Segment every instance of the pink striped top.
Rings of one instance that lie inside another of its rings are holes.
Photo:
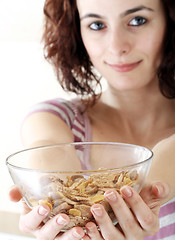
[[[74,99],[70,101],[64,99],[56,98],[58,99],[47,100],[49,101],[42,102],[33,106],[29,112],[29,114],[36,112],[49,112],[54,114],[61,118],[68,126],[71,130],[74,136],[74,142],[85,142],[92,141],[91,133],[91,129],[90,122],[87,115],[85,111],[85,107],[79,99]],[[161,239],[170,240],[175,240],[175,198],[170,201],[161,207],[159,216],[160,220],[160,229],[158,233],[154,236],[146,237],[145,240],[163,240]],[[80,158],[81,164],[83,169],[92,169],[90,164],[88,155],[83,151]]]

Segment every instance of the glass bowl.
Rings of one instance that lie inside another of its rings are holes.
[[[130,144],[106,142],[85,142],[81,143],[64,143],[44,146],[27,149],[17,152],[11,155],[6,159],[6,163],[14,184],[18,187],[24,199],[31,209],[41,203],[48,205],[52,211],[45,221],[59,213],[66,213],[70,218],[70,222],[64,227],[63,231],[70,229],[71,227],[78,226],[84,227],[87,222],[91,221],[95,221],[90,211],[90,207],[95,203],[99,203],[103,205],[111,218],[114,224],[116,223],[116,218],[110,206],[104,197],[105,190],[114,189],[119,192],[120,188],[124,185],[130,185],[138,192],[140,192],[150,168],[153,157],[153,152],[145,147]]]

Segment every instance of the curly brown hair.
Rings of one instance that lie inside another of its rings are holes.
[[[94,69],[83,43],[81,36],[80,27],[79,15],[76,4],[76,0],[46,0],[44,5],[45,23],[44,34],[43,32],[44,50],[45,58],[53,65],[57,75],[58,80],[65,91],[69,91],[86,98],[91,99],[91,103],[95,103],[100,94],[96,92],[94,87],[101,86],[101,77],[94,73]],[[175,98],[175,0],[161,0],[163,3],[167,19],[167,31],[165,35],[162,61],[158,71],[159,82],[160,90],[165,97],[170,98]]]

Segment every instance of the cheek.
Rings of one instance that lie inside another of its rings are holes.
[[[99,41],[97,41],[90,37],[84,37],[86,38],[82,38],[84,45],[89,56],[93,63],[93,58],[95,61],[95,59],[100,57],[100,55],[101,57],[104,51],[105,47],[106,46],[103,46],[102,42],[98,40]]]
[[[92,61],[94,60],[92,59],[96,60],[95,59],[100,57],[101,56],[103,52],[99,45],[96,45],[91,42],[90,42],[86,44],[85,47],[88,53],[88,54]]]
[[[150,36],[146,36],[144,41],[142,45],[142,48],[144,51],[147,59],[152,66],[158,68],[161,62],[162,58],[163,46],[164,32],[160,32],[160,34],[154,34],[150,39]]]

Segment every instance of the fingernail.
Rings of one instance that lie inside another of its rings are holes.
[[[117,200],[117,196],[116,196],[115,192],[107,192],[106,194],[105,192],[105,197],[111,201],[113,201],[113,202]]]
[[[58,215],[58,218],[56,220],[59,225],[65,225],[69,222],[67,220],[60,215],[59,217]]]
[[[93,223],[89,222],[86,224],[86,227],[89,233],[90,232],[92,232],[90,233],[95,232],[95,227]]]
[[[48,212],[47,208],[46,210],[43,206],[40,206],[38,211],[39,215],[44,216],[45,214],[46,216]]]
[[[128,198],[132,196],[132,192],[131,188],[127,186],[123,186],[121,190],[122,194],[126,197],[128,197]]]
[[[86,229],[90,232],[93,232],[93,228],[89,227]]]
[[[160,196],[161,194],[162,196],[162,194],[164,191],[163,187],[160,185],[156,185],[157,190]]]
[[[102,216],[102,209],[101,208],[97,206],[93,206],[92,209],[93,213],[98,216]]]
[[[74,230],[73,232],[73,236],[77,238],[82,238],[84,236],[82,234],[77,232],[77,230]]]

